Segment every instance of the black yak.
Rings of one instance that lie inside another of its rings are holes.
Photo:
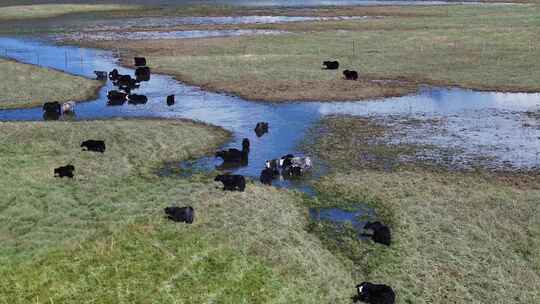
[[[138,105],[139,104],[146,104],[148,100],[148,99],[145,95],[131,94],[127,96],[128,102],[130,104]]]
[[[343,71],[344,78],[347,80],[352,80],[356,81],[358,78],[358,72],[356,71],[352,71],[347,70]]]
[[[136,67],[139,67],[146,66],[147,62],[146,64],[146,59],[143,57],[134,57],[134,62]]]
[[[260,182],[265,185],[272,185],[272,181],[274,177],[274,173],[273,169],[269,168],[266,168],[261,172],[260,177]]]
[[[184,222],[189,224],[193,223],[194,219],[194,209],[190,206],[186,207],[165,207],[164,211],[168,218],[176,222]]]
[[[268,132],[269,126],[268,128],[268,123],[264,122],[258,122],[255,128],[255,132],[257,136],[257,137],[261,137],[266,133]]]
[[[166,102],[168,106],[171,106],[175,104],[175,95],[170,95],[168,96],[167,97]]]
[[[395,304],[395,294],[391,287],[383,284],[373,284],[368,282],[364,282],[356,286],[357,290],[357,295],[353,298],[354,302],[361,301],[365,303],[372,304]]]
[[[240,175],[231,175],[228,174],[224,175],[219,175],[213,180],[216,181],[222,182],[224,191],[238,191],[242,192],[245,190],[245,186],[246,184],[244,176]]]
[[[127,98],[127,94],[125,93],[113,90],[113,91],[108,92],[108,96],[107,94],[108,100],[108,105],[114,105],[114,106],[118,105],[122,105],[126,102]]]
[[[337,61],[324,61],[323,64],[323,68],[329,70],[337,70],[339,67],[339,62]]]
[[[73,165],[65,165],[67,166],[62,166],[55,169],[54,170],[54,176],[57,177],[61,178],[65,177],[72,178],[74,177],[73,170],[74,172],[75,168]]]
[[[102,140],[87,140],[83,142],[82,142],[80,146],[83,150],[84,151],[90,151],[95,152],[104,153],[106,149],[105,142]]]
[[[381,224],[383,223],[377,222],[368,222],[364,227],[364,229],[373,231],[373,234],[369,235],[374,242],[390,246],[391,242],[391,232],[388,226]]]
[[[248,157],[250,149],[250,145],[249,141],[246,137],[242,143],[242,149],[241,151],[237,149],[233,148],[216,152],[215,157],[219,157],[223,159],[224,162],[229,163],[247,163],[248,161]]]
[[[146,67],[138,67],[135,72],[135,76],[137,81],[140,82],[145,81],[149,81],[150,79],[151,71],[150,73],[150,68]]]

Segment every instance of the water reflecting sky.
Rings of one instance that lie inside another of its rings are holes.
[[[154,74],[149,82],[143,83],[135,93],[145,95],[150,99],[146,105],[112,107],[106,106],[106,93],[113,88],[109,82],[101,91],[99,98],[95,101],[78,104],[76,111],[78,119],[90,119],[112,117],[143,117],[187,118],[202,121],[221,126],[234,132],[234,140],[226,146],[239,147],[242,138],[247,137],[253,143],[249,166],[239,169],[238,173],[255,177],[259,175],[265,160],[276,158],[288,153],[299,153],[297,146],[312,125],[326,115],[343,114],[385,119],[394,124],[401,119],[440,120],[441,125],[419,124],[404,134],[403,142],[436,144],[442,147],[459,146],[465,155],[481,154],[493,158],[496,163],[510,163],[517,167],[530,168],[538,165],[538,156],[540,149],[540,128],[535,121],[529,121],[529,127],[524,127],[525,112],[540,110],[540,94],[481,92],[460,89],[424,88],[417,94],[396,98],[357,102],[264,103],[247,101],[237,97],[203,91],[196,87],[184,85],[167,76]],[[92,78],[94,69],[108,71],[116,67],[123,73],[134,73],[130,70],[119,67],[111,52],[67,46],[57,46],[34,40],[0,38],[0,48],[8,50],[7,55],[18,60],[53,68]],[[0,111],[0,120],[42,120],[41,108]],[[270,133],[260,138],[256,137],[253,130],[257,122],[270,122]],[[177,102],[174,106],[168,107],[165,102],[165,96],[175,93]]]

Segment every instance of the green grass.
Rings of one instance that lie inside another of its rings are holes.
[[[340,252],[359,265],[357,275],[375,281],[388,283],[397,289],[399,303],[537,303],[540,299],[540,229],[539,190],[521,189],[475,176],[424,172],[397,172],[391,173],[372,170],[358,170],[347,174],[338,173],[323,179],[319,185],[319,191],[331,193],[337,198],[341,195],[356,196],[359,200],[368,197],[375,197],[380,203],[376,209],[390,209],[393,215],[389,222],[393,231],[394,243],[390,249],[382,248],[377,252],[361,250],[363,243],[350,246],[335,246],[333,240],[329,242],[336,252]],[[375,267],[369,265],[374,261],[378,262]]]
[[[316,188],[321,194],[313,204],[347,208],[354,202],[365,203],[374,208],[380,219],[391,226],[394,241],[390,248],[356,240],[351,230],[338,231],[330,225],[311,223],[311,230],[320,237],[329,249],[354,271],[352,276],[357,280],[366,279],[391,285],[397,290],[398,303],[537,303],[540,299],[540,188],[539,176],[514,173],[462,172],[412,165],[402,165],[388,170],[377,165],[379,160],[396,162],[405,147],[380,147],[385,128],[374,126],[362,118],[344,117],[332,117],[323,122],[315,132],[320,135],[315,141],[311,151],[329,163],[334,172],[316,183]],[[365,161],[359,161],[357,157],[368,152],[375,165]]]
[[[354,21],[316,22],[249,26],[250,28],[292,30],[297,32],[289,35],[244,37],[239,38],[198,39],[175,41],[128,42],[123,45],[130,57],[133,53],[149,56],[152,68],[179,76],[183,80],[216,90],[224,90],[251,98],[270,100],[327,99],[340,100],[352,97],[373,97],[373,87],[363,82],[353,84],[339,80],[342,72],[324,71],[320,69],[321,60],[338,58],[343,68],[355,68],[367,79],[395,79],[439,85],[453,85],[470,88],[492,90],[519,91],[540,91],[540,63],[537,59],[540,54],[540,45],[537,38],[540,34],[540,6],[530,5],[506,6],[458,6],[418,8],[418,15],[411,14],[414,8],[407,8],[408,16],[388,16],[382,19]],[[390,89],[390,95],[411,92],[398,86]],[[380,88],[374,93],[384,96],[389,92]],[[335,32],[341,28],[347,31]]]
[[[12,61],[0,59],[0,74],[3,80],[0,84],[0,91],[2,91],[0,98],[0,109],[24,108],[27,107],[39,106],[45,102],[57,101],[62,102],[73,100],[74,101],[82,101],[90,99],[96,96],[100,87],[103,86],[101,82],[77,76],[71,75],[58,71]]]
[[[346,267],[326,249],[317,237],[307,232],[308,220],[302,197],[298,194],[249,182],[245,193],[224,193],[211,176],[197,175],[189,179],[174,177],[158,177],[155,173],[163,163],[196,157],[212,151],[229,136],[222,130],[189,122],[145,120],[111,120],[113,121],[0,123],[0,175],[0,189],[4,194],[0,204],[0,275],[0,303],[90,303],[330,303],[348,303],[355,283]],[[163,208],[172,204],[194,206],[197,220],[192,225],[175,224],[163,218]],[[90,138],[106,140],[107,150],[104,155],[78,152],[80,141]],[[71,162],[76,166],[76,177],[73,181],[52,178],[52,168]]]
[[[0,20],[26,19],[47,18],[76,13],[97,12],[123,10],[133,8],[133,6],[106,4],[102,4],[98,5],[94,4],[41,4],[37,5],[18,5],[3,7],[0,11]]]

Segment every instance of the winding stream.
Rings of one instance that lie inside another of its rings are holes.
[[[540,167],[540,124],[527,116],[527,111],[540,111],[540,94],[481,92],[452,88],[422,88],[417,94],[396,98],[357,102],[317,102],[269,103],[253,102],[236,97],[204,91],[197,87],[184,85],[169,76],[153,74],[150,81],[142,84],[134,93],[146,95],[150,100],[144,105],[107,106],[107,92],[113,88],[110,81],[102,88],[96,100],[78,104],[76,108],[76,119],[98,119],[116,117],[145,117],[186,118],[220,126],[233,132],[234,138],[226,147],[239,147],[242,139],[246,137],[251,140],[251,151],[249,165],[231,171],[257,179],[266,160],[276,158],[288,153],[302,154],[298,147],[309,128],[326,115],[343,114],[371,117],[399,125],[400,120],[413,119],[424,121],[436,120],[442,123],[437,126],[427,123],[403,129],[407,131],[400,140],[409,143],[431,144],[442,147],[459,148],[462,152],[456,162],[466,162],[469,155],[481,155],[490,159],[490,164],[494,167],[503,165],[518,169],[532,169]],[[8,50],[3,55],[24,62],[36,64],[91,78],[94,70],[109,71],[116,67],[121,73],[133,74],[133,70],[121,67],[112,52],[71,46],[57,46],[45,41],[20,38],[0,38],[0,48]],[[41,107],[32,109],[8,110],[0,111],[0,121],[24,120],[42,120]],[[311,189],[305,180],[292,181],[276,181],[276,187],[290,187],[310,193]],[[256,124],[262,121],[270,124],[270,132],[259,139],[253,131]],[[197,161],[196,167],[212,169],[220,162],[212,158],[204,158]],[[325,166],[315,159],[314,177],[325,173]],[[171,94],[176,94],[176,104],[170,108],[165,104],[165,97]],[[174,167],[180,164],[169,164]]]

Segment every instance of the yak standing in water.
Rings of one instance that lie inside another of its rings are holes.
[[[138,67],[135,72],[136,80],[136,81],[140,82],[145,81],[149,81],[150,79],[151,72],[149,67]]]
[[[264,122],[261,122],[257,123],[255,130],[257,137],[262,137],[264,134],[268,133],[269,126],[268,123]]]
[[[166,102],[168,106],[171,106],[175,104],[175,95],[170,95],[168,96],[167,97]]]
[[[248,162],[250,149],[250,144],[249,139],[245,138],[242,143],[242,149],[241,151],[237,149],[233,148],[216,152],[215,156],[223,159],[224,163],[236,163],[245,164]]]

